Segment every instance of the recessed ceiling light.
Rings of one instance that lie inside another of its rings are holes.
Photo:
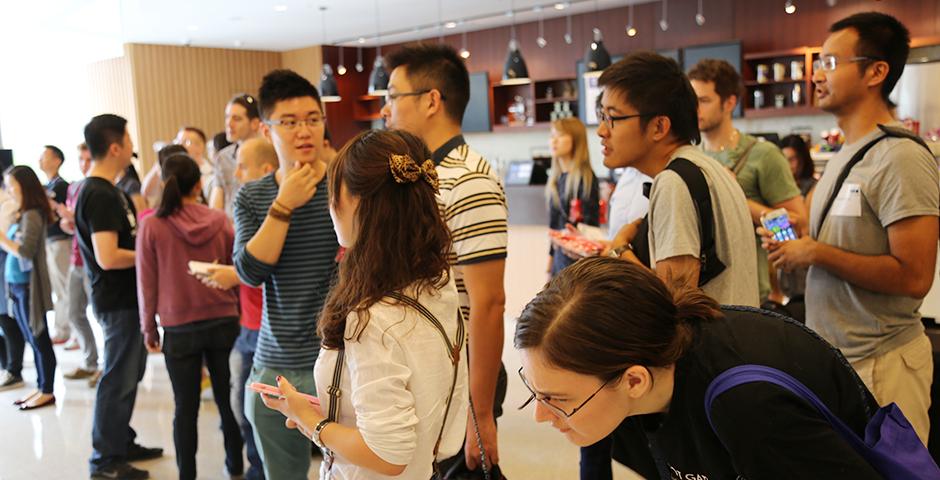
[[[277,5],[273,7],[276,12],[284,12],[288,10],[288,7],[285,5]]]
[[[554,5],[554,9],[557,10],[564,10],[566,7],[567,6],[563,3],[555,3]]]
[[[187,28],[188,31],[194,32],[199,30],[199,27],[196,25],[188,25]]]
[[[364,44],[365,42],[365,38],[363,37],[359,37],[358,39],[358,43],[360,44]]]
[[[452,29],[457,27],[457,23],[453,21],[449,21],[451,22],[446,22],[444,25],[444,27],[448,29]]]

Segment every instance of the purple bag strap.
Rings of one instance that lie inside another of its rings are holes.
[[[815,407],[826,419],[840,436],[865,458],[868,458],[868,449],[862,439],[827,407],[813,392],[799,381],[787,373],[771,367],[759,365],[741,365],[724,371],[714,379],[708,387],[705,394],[705,410],[708,421],[714,432],[715,427],[711,417],[711,410],[714,400],[723,393],[737,386],[748,383],[761,382],[769,383],[782,387]]]

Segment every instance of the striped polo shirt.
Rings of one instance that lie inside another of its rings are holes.
[[[470,305],[460,266],[506,258],[508,237],[507,224],[508,210],[503,186],[487,161],[478,153],[470,149],[461,134],[447,142],[435,151],[432,156],[440,180],[439,206],[445,221],[451,232],[453,244],[450,257],[459,294],[459,299],[464,318],[469,320]]]
[[[320,350],[320,338],[316,335],[317,320],[336,270],[335,258],[339,247],[328,209],[328,189],[326,178],[320,182],[315,195],[309,202],[293,212],[285,242],[278,262],[273,265],[262,262],[247,252],[246,245],[261,226],[278,192],[278,186],[273,173],[240,188],[236,196],[234,210],[236,232],[234,254],[234,264],[241,280],[251,286],[264,285],[264,300],[260,333],[253,362],[261,367],[292,369],[313,368]]]

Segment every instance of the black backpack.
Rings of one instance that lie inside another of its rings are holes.
[[[727,267],[719,258],[716,252],[714,215],[710,195],[710,190],[701,169],[692,162],[683,158],[676,158],[665,168],[678,174],[685,184],[695,205],[699,218],[700,248],[700,271],[698,283],[699,288],[703,286],[723,272]],[[630,245],[634,253],[645,266],[651,267],[648,217],[648,213],[639,224],[638,231]],[[649,197],[652,183],[645,183],[644,188],[644,196]]]

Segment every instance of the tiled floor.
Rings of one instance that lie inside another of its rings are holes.
[[[60,373],[77,365],[79,358],[75,352],[65,352],[57,346],[56,352],[59,364],[56,381],[57,406],[21,413],[9,404],[27,389],[0,392],[0,480],[69,479],[87,479],[87,459],[90,453],[90,436],[94,391],[81,381],[64,381]],[[526,398],[523,386],[510,375],[505,415],[500,421],[500,460],[509,479],[577,479],[577,449],[549,426],[535,424],[531,418],[531,409],[523,412],[514,409]],[[173,407],[172,392],[162,355],[150,355],[146,375],[140,386],[132,425],[137,431],[142,445],[163,447],[167,453],[161,459],[135,464],[150,471],[152,478],[169,479],[178,477],[173,452],[172,427]],[[510,232],[510,254],[507,267],[506,345],[504,359],[508,371],[513,372],[519,367],[518,356],[510,345],[515,317],[543,284],[548,246],[544,227],[512,226]],[[222,440],[216,407],[211,400],[202,403],[197,461],[200,479],[226,479],[223,464]],[[640,478],[628,470],[615,465],[615,478],[624,480]],[[30,384],[35,381],[35,370],[32,366],[31,355],[27,354],[27,365],[24,376]],[[316,461],[308,478],[316,478]]]

